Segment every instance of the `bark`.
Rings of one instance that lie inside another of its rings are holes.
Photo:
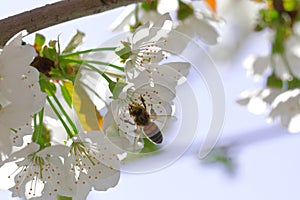
[[[51,4],[48,4],[42,7],[38,8],[19,14],[0,20],[0,28],[1,32],[0,37],[0,46],[4,46],[5,43],[15,34],[22,30],[26,29],[30,33],[58,24],[78,18],[94,14],[99,13],[119,7],[142,1],[143,0],[67,0]]]

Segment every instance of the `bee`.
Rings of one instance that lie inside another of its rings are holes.
[[[135,119],[134,120],[135,124],[139,127],[142,127],[142,129],[147,138],[155,144],[161,144],[163,140],[163,136],[159,127],[151,120],[156,118],[156,113],[151,107],[150,111],[150,115],[147,109],[147,105],[146,107],[145,99],[140,94],[139,98],[142,104],[142,105],[134,101],[130,103],[128,107],[130,116]]]

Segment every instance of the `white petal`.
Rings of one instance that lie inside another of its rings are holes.
[[[269,56],[261,56],[257,57],[253,64],[252,71],[252,75],[255,76],[261,76],[265,73],[268,68],[268,67],[270,60]]]
[[[99,180],[89,180],[91,181],[93,185],[95,190],[102,191],[104,191],[117,185],[119,181],[120,177],[120,171],[118,170],[112,169],[103,165],[96,171],[101,170],[102,172],[100,176],[99,175]]]
[[[6,159],[5,163],[14,161],[22,158],[26,158],[29,155],[38,151],[40,147],[39,148],[39,144],[33,142],[31,143],[30,144],[26,146],[22,149],[11,154],[7,160]]]
[[[194,16],[190,16],[181,23],[184,23],[180,25],[175,29],[178,31],[187,35],[191,37],[196,33],[200,38],[202,40],[206,43],[210,45],[213,45],[218,43],[219,39],[219,35],[215,28],[207,22],[201,19],[199,19]]]
[[[291,73],[290,75],[288,68],[289,70],[289,65],[288,67],[283,58],[282,55],[274,54],[273,56],[275,64],[275,73],[277,77],[283,80],[291,80],[292,78]]]
[[[132,4],[127,6],[126,7],[121,13],[112,23],[110,26],[110,29],[113,31],[121,31],[124,27],[125,26],[129,25],[132,17],[133,17],[136,6],[137,5]]]
[[[0,56],[1,75],[5,77],[5,76],[14,75],[12,74],[18,75],[22,74],[24,71],[24,66],[28,66],[36,55],[36,52],[34,48],[30,45],[21,45],[22,43],[22,36],[23,35],[19,34],[5,46]]]
[[[2,166],[1,160],[2,161],[7,158],[5,157],[10,154],[12,150],[12,144],[10,138],[10,131],[7,127],[0,124],[0,156],[0,166]]]
[[[36,154],[37,156],[46,157],[47,155],[60,156],[66,157],[69,152],[69,148],[67,146],[63,145],[55,145],[53,146],[47,147],[40,151]]]
[[[89,180],[88,176],[84,173],[80,173],[78,182],[76,186],[77,188],[76,196],[73,196],[75,197],[71,199],[78,200],[76,199],[81,200],[86,199],[88,195],[92,188],[92,187],[91,183],[90,185],[88,180]]]
[[[27,135],[31,135],[33,132],[32,125],[31,127],[31,122],[32,121],[28,122],[24,125],[19,127],[14,127],[15,131],[11,131],[11,133],[10,135],[13,145],[19,147],[23,145],[23,137]]]
[[[289,63],[291,70],[294,76],[298,78],[299,80],[300,78],[300,69],[299,65],[300,61],[300,58],[297,56],[292,52],[285,54],[287,55],[287,59]]]

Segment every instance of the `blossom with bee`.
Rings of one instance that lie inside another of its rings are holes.
[[[29,65],[36,55],[35,49],[29,45],[22,45],[22,33],[19,33],[10,39],[4,47],[0,55],[0,128],[1,132],[0,137],[0,161],[6,159],[12,150],[12,145],[21,146],[23,142],[23,136],[32,133],[31,129],[31,124],[32,116],[39,111],[44,106],[46,94],[41,92],[39,82],[39,72],[34,68]]]
[[[134,79],[134,82],[127,84],[114,100],[111,103],[112,114],[118,128],[121,137],[125,138],[131,143],[127,146],[127,150],[134,151],[140,151],[143,147],[143,136],[145,136],[153,142],[157,144],[161,143],[160,139],[154,137],[161,137],[160,134],[163,134],[163,130],[166,125],[168,118],[171,117],[174,111],[174,107],[172,102],[176,96],[174,92],[176,88],[171,88],[163,82],[155,81],[151,83],[145,83],[144,76],[147,76],[147,72],[143,71],[138,77]]]

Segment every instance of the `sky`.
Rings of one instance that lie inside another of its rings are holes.
[[[242,200],[264,200],[268,199],[277,200],[287,199],[292,200],[298,200],[300,196],[299,186],[300,182],[300,161],[299,156],[300,144],[300,137],[296,134],[290,134],[277,123],[273,124],[267,124],[264,116],[257,116],[249,113],[245,107],[241,107],[235,103],[239,93],[246,89],[258,87],[246,75],[246,71],[242,66],[244,60],[249,53],[260,49],[255,44],[263,44],[262,38],[254,36],[247,36],[243,43],[235,50],[234,55],[226,59],[218,57],[216,53],[221,51],[216,48],[210,55],[216,64],[222,80],[225,92],[226,117],[219,143],[225,143],[229,141],[235,141],[240,144],[234,153],[234,160],[236,164],[235,173],[231,175],[219,165],[204,165],[196,156],[204,136],[202,133],[196,136],[194,140],[187,150],[178,159],[158,171],[143,173],[130,173],[122,172],[120,182],[116,187],[104,192],[91,192],[87,199],[92,200],[97,199],[110,200],[129,199],[133,200],[174,199],[203,199],[218,200],[223,199]],[[83,48],[99,47],[104,42],[117,34],[109,31],[108,27],[117,16],[123,8],[119,8],[107,13],[99,14],[65,23],[39,31],[50,39],[60,35],[62,43],[68,41],[72,33],[77,29],[86,33],[87,37]],[[9,1],[0,1],[0,19],[16,13],[52,2],[43,0],[24,0],[20,1],[13,0]],[[209,119],[205,119],[206,114],[211,112],[210,107],[205,104],[210,100],[201,98],[201,89],[207,90],[204,83],[197,89],[193,81],[189,81],[197,98],[201,100],[198,104],[200,124],[198,128],[202,130],[208,128]],[[8,191],[0,191],[0,199],[12,199]],[[146,162],[160,162],[164,157],[157,156]],[[28,42],[33,42],[33,34],[24,39]],[[227,44],[236,44],[234,40],[225,42]],[[136,164],[143,168],[143,160]],[[186,103],[182,103],[181,107],[190,106]],[[234,29],[235,25],[227,27]],[[228,21],[229,26],[234,24]],[[126,165],[123,169],[128,169]]]

